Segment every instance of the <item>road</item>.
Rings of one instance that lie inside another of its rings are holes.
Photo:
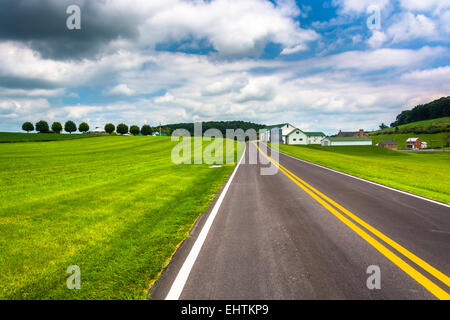
[[[192,252],[199,235],[208,223],[208,214],[202,215],[192,232],[192,236],[184,242],[150,292],[153,299],[316,299],[449,299],[450,251],[450,208],[441,205],[381,187],[280,154],[277,163],[275,150],[264,155],[251,142],[247,147],[244,162],[238,167],[197,255],[191,261],[191,267],[186,268],[186,259]],[[261,175],[262,164],[248,164],[248,152],[259,152],[262,159],[268,158],[282,166],[275,175]],[[368,278],[375,273],[369,266],[378,267],[380,288],[367,288]],[[186,279],[180,282],[180,271],[183,265]]]

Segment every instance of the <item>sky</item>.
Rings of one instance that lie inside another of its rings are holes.
[[[322,131],[332,135],[340,130],[377,129],[382,122],[392,123],[399,112],[450,94],[450,0],[299,0],[215,0],[207,1],[191,0],[0,0],[0,131],[20,131],[22,122],[45,120],[49,122],[72,120],[78,123],[86,120],[92,128],[107,123],[150,124],[221,120],[243,120],[265,124],[290,123],[308,131]],[[74,4],[81,9],[81,29],[69,29],[67,7]],[[377,28],[368,25],[367,20],[380,23]],[[372,20],[378,11],[380,17]]]

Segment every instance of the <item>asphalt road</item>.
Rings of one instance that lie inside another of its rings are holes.
[[[450,293],[448,278],[450,271],[450,208],[362,181],[279,154],[279,163],[289,171],[266,176],[261,174],[262,164],[241,164],[237,170],[181,292],[179,299],[403,299],[430,299],[445,298]],[[200,218],[189,239],[184,242],[151,291],[152,299],[165,299],[208,217],[208,213]],[[365,223],[365,227],[328,202],[308,188],[306,192],[295,177],[299,178],[355,216]],[[381,289],[369,289],[367,283],[369,266],[379,266]],[[257,147],[250,143],[247,147],[245,163],[248,163],[248,153]],[[381,233],[376,235],[370,227]]]

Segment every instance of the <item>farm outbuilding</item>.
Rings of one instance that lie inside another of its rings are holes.
[[[323,132],[304,132],[308,138],[307,139],[307,144],[315,144],[320,145],[322,141],[326,136]]]
[[[398,150],[397,141],[396,143],[395,139],[391,139],[393,140],[383,140],[381,141],[376,145],[382,148],[385,148],[393,150]]]
[[[106,134],[105,130],[102,128],[97,126],[97,127],[89,132],[91,134]]]
[[[369,138],[351,137],[326,137],[326,138],[322,140],[321,145],[324,146],[371,146],[373,141]]]

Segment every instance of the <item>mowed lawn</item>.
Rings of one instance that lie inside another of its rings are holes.
[[[401,152],[369,146],[347,147],[296,146],[280,145],[280,151],[295,157],[322,165],[360,177],[386,185],[447,203],[450,203],[450,181],[449,177],[450,167],[450,152]]]
[[[168,261],[179,243],[189,235],[189,231],[199,215],[205,212],[235,166],[227,165],[211,169],[209,165],[174,165],[171,160],[171,150],[176,143],[165,137],[125,137],[117,136],[65,141],[0,144],[0,299],[148,299],[147,291]],[[66,269],[71,265],[78,265],[81,269],[81,290],[69,290],[66,286]]]

